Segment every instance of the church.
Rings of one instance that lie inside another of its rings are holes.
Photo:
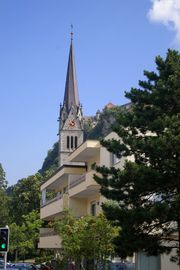
[[[84,141],[83,118],[82,107],[80,103],[77,84],[75,61],[73,41],[73,37],[71,33],[70,47],[63,102],[60,106],[59,119],[59,134],[58,132],[59,140],[59,164],[58,168],[41,186],[41,197],[40,217],[47,224],[46,228],[41,228],[38,248],[54,250],[55,254],[61,249],[61,239],[50,226],[51,222],[52,221],[63,218],[63,214],[66,209],[71,209],[74,216],[78,218],[87,215],[97,215],[102,211],[101,206],[105,199],[100,193],[100,187],[95,181],[93,177],[95,172],[92,168],[92,165],[95,161],[97,165],[114,166],[118,166],[119,161],[114,158],[105,148],[101,146],[99,140],[88,140]],[[112,133],[107,136],[107,138],[117,137],[117,135]],[[50,193],[52,197],[48,197]]]

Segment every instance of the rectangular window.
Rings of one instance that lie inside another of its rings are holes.
[[[112,166],[119,162],[120,161],[120,157],[119,159],[115,154],[111,153],[110,156],[110,160],[111,166]]]
[[[77,148],[77,136],[75,136],[75,148]]]
[[[96,216],[96,202],[92,202],[91,205],[91,214],[92,216]]]
[[[73,136],[71,136],[71,148],[73,149],[74,146],[73,141]]]
[[[69,136],[67,136],[67,147],[69,150]]]

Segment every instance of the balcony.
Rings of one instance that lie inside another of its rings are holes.
[[[68,179],[69,175],[73,174],[74,175],[78,175],[86,172],[86,166],[81,164],[77,165],[73,164],[69,165],[66,164],[61,167],[45,182],[41,185],[41,191],[46,190],[44,189],[54,190],[58,188],[62,183],[67,182],[68,182]]]
[[[61,194],[50,200],[47,200],[42,206],[41,204],[40,214],[40,218],[46,220],[50,220],[54,218],[56,216],[60,216],[61,213],[67,208],[68,208],[68,200],[69,202],[68,194]]]
[[[40,236],[38,246],[38,248],[50,249],[54,249],[61,248],[61,240],[59,236],[55,233],[53,228],[41,228],[40,231]]]
[[[100,142],[97,140],[87,140],[82,144],[73,152],[69,155],[68,160],[70,162],[87,162],[93,158],[94,159],[99,159],[100,149]]]
[[[91,170],[91,171],[87,173],[80,176],[70,183],[69,190],[69,197],[72,197],[83,198],[87,197],[91,195],[95,192],[99,192],[100,187],[99,186],[95,181],[93,178],[93,176],[95,173],[95,171]]]

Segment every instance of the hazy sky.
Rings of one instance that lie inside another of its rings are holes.
[[[63,99],[70,40],[70,25],[74,24],[74,43],[79,94],[85,115],[93,115],[98,109],[102,109],[107,103],[122,104],[128,102],[124,97],[124,91],[138,85],[138,80],[143,78],[143,69],[151,70],[155,68],[154,59],[156,55],[165,56],[168,48],[180,49],[180,0],[174,0],[35,0],[0,0],[0,130],[0,162],[4,168],[9,185],[14,184],[20,179],[36,172],[40,169],[47,152],[57,140],[59,105]]]

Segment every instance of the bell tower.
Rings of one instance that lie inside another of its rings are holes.
[[[71,31],[71,39],[69,55],[67,71],[65,87],[64,98],[63,103],[60,107],[59,126],[59,166],[62,166],[63,164],[67,164],[67,158],[70,153],[76,149],[79,145],[83,143],[84,138],[83,123],[82,106],[80,105],[78,91],[76,74],[75,63],[74,53],[73,38],[73,34]]]

